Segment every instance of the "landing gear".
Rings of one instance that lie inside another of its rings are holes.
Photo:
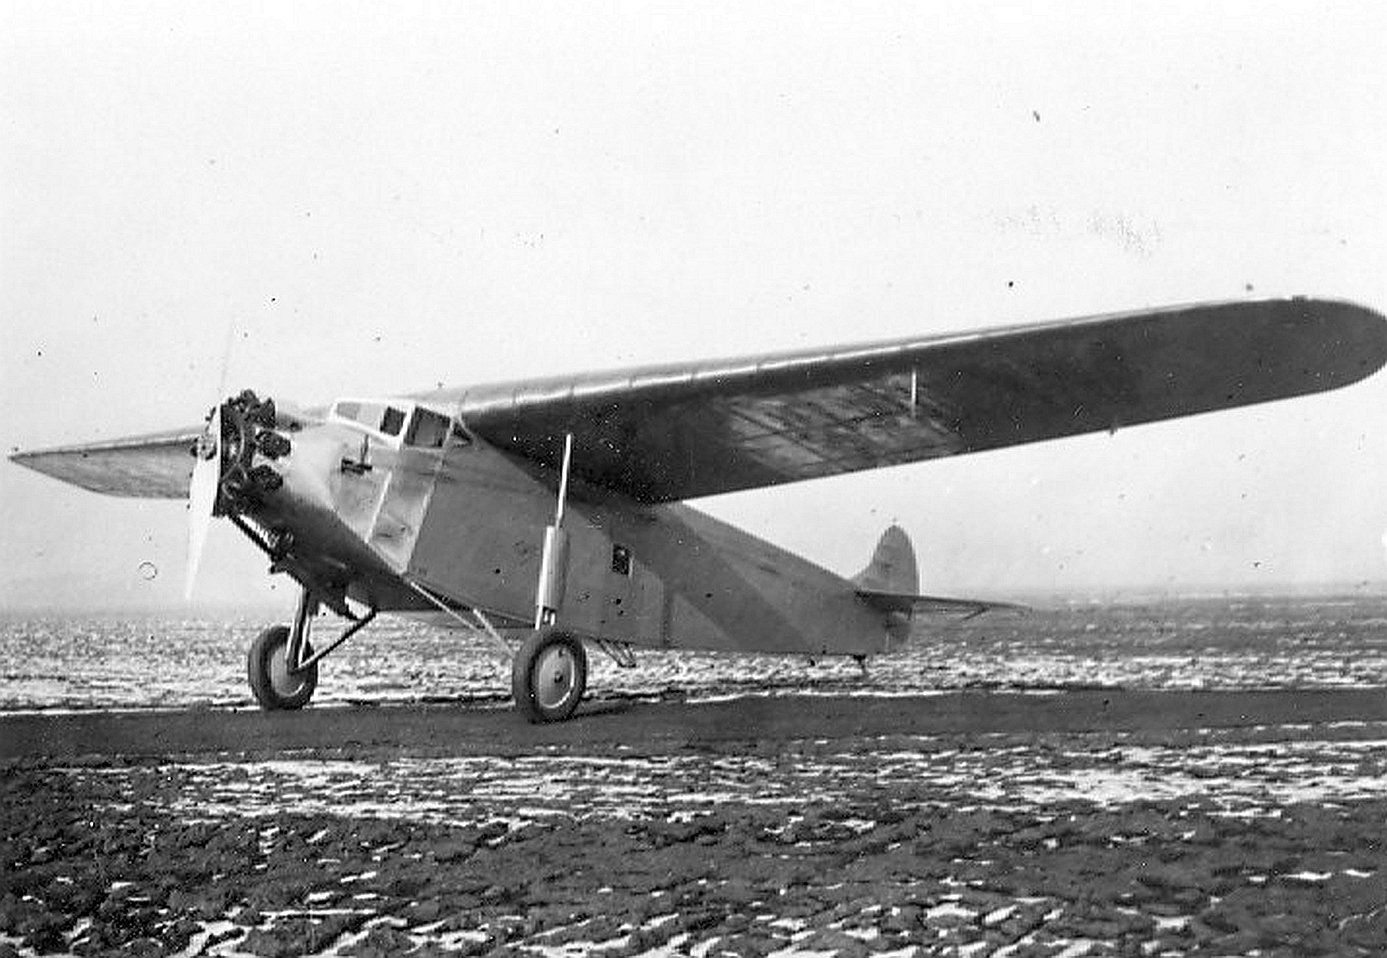
[[[512,669],[512,687],[515,706],[532,724],[562,721],[571,716],[585,692],[587,673],[587,660],[582,641],[556,628],[542,628],[530,634],[513,660]]]
[[[351,622],[341,635],[316,652],[309,640],[309,631],[320,604],[319,599],[306,589],[300,596],[292,626],[273,626],[263,631],[252,644],[248,653],[247,674],[252,693],[262,708],[268,710],[293,710],[302,708],[312,697],[318,678],[318,662],[374,619],[377,611],[372,606],[365,616],[355,616],[342,601],[332,607]]]
[[[289,665],[290,628],[281,625],[268,628],[261,632],[249,648],[247,668],[248,680],[253,694],[262,708],[268,710],[297,710],[309,702],[316,687],[318,675],[317,662],[291,671]],[[305,641],[305,651],[311,656],[311,649]]]
[[[512,660],[512,686],[514,707],[532,723],[559,722],[572,715],[585,691],[587,672],[586,655],[582,641],[555,626],[564,597],[568,555],[568,538],[563,522],[574,437],[570,433],[565,435],[554,520],[545,530],[535,602],[535,627]]]

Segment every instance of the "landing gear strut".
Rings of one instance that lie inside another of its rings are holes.
[[[559,722],[571,717],[585,692],[587,675],[587,660],[582,640],[556,626],[564,597],[568,554],[568,539],[563,522],[573,446],[572,433],[565,435],[554,521],[545,531],[539,577],[536,590],[534,628],[512,661],[512,690],[515,707],[532,723]]]

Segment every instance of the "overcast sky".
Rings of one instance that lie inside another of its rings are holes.
[[[983,327],[1188,301],[1305,293],[1387,307],[1387,75],[1382,4],[673,4],[669,5],[4,3],[0,17],[0,436],[5,452],[196,423],[216,397],[231,329],[228,385],[308,401],[587,369]],[[1338,583],[1387,587],[1387,375],[1340,392],[1230,413],[705,501],[705,508],[846,574],[863,565],[882,526],[895,518],[915,537],[927,589],[959,593],[1268,589]],[[100,497],[0,463],[0,607],[180,603],[185,506]],[[204,565],[203,599],[291,602],[286,582],[271,594],[259,553],[220,522]]]

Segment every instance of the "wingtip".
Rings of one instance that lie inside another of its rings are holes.
[[[1370,377],[1387,365],[1387,316],[1373,308],[1347,299],[1298,295],[1288,297],[1250,301],[1250,307],[1263,317],[1271,336],[1280,339],[1288,357],[1295,357],[1288,365],[1316,363],[1305,367],[1306,386],[1292,394],[1329,391],[1354,384]]]
[[[1351,365],[1345,372],[1345,385],[1368,378],[1387,365],[1387,316],[1371,307],[1347,300],[1323,300],[1318,303],[1329,308],[1324,320],[1332,325],[1336,344]]]

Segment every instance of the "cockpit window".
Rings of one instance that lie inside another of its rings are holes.
[[[441,449],[448,434],[451,420],[447,417],[427,409],[417,407],[405,440],[407,445]]]
[[[398,436],[405,422],[406,413],[399,408],[382,403],[351,400],[341,400],[334,405],[334,412],[338,417],[349,420],[389,436]]]
[[[380,430],[387,435],[394,436],[399,434],[404,423],[404,412],[394,407],[387,407],[380,422]]]

